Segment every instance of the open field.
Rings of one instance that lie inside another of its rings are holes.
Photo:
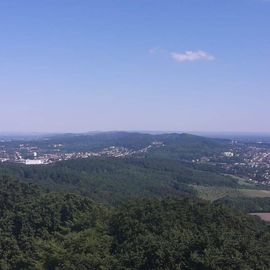
[[[262,220],[270,222],[270,213],[251,213],[249,214],[254,215],[260,217]]]
[[[200,198],[208,200],[214,201],[227,196],[230,197],[248,197],[252,198],[259,197],[261,198],[266,197],[270,197],[270,190],[266,190],[248,189],[240,189],[225,187],[210,187],[194,185],[192,187],[197,191]]]
[[[260,198],[266,197],[270,197],[270,190],[263,190],[247,189],[241,189],[239,190],[242,195],[246,197],[262,197]]]
[[[257,186],[252,182],[247,180],[241,177],[230,174],[222,174],[225,176],[230,176],[232,178],[237,180],[239,185],[247,186],[252,187]]]

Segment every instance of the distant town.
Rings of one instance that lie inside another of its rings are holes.
[[[270,144],[260,143],[262,142],[252,143],[245,143],[232,140],[231,148],[226,151],[222,152],[218,155],[210,156],[204,156],[199,159],[192,160],[193,163],[202,164],[206,164],[212,166],[214,166],[224,172],[241,177],[245,179],[254,183],[259,184],[270,185]]]
[[[93,157],[107,157],[120,158],[145,156],[154,150],[167,145],[162,141],[153,141],[145,147],[138,149],[113,145],[96,150],[86,151],[68,151],[63,143],[52,143],[44,141],[33,141],[29,142],[25,141],[18,142],[1,140],[0,145],[0,164],[5,162],[28,165],[45,165],[61,161],[73,159],[83,159]],[[210,166],[223,173],[234,175],[256,184],[270,185],[270,144],[259,142],[244,142],[232,140],[227,150],[211,155],[201,155],[199,158],[187,160],[180,160],[202,168],[206,166]]]
[[[163,142],[154,141],[148,146],[138,150],[132,150],[125,147],[121,147],[113,146],[107,147],[99,151],[76,152],[66,153],[63,150],[63,144],[57,144],[49,145],[48,149],[54,149],[51,151],[45,150],[37,146],[28,143],[24,143],[20,144],[18,148],[14,149],[16,151],[11,151],[6,144],[2,140],[2,144],[0,147],[0,162],[9,162],[22,164],[29,165],[44,165],[53,163],[65,160],[76,159],[80,159],[92,157],[112,157],[116,158],[125,157],[129,157],[146,153],[153,148],[156,148],[164,146]]]

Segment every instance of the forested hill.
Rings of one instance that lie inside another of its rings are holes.
[[[181,147],[186,150],[196,150],[197,147],[207,148],[207,149],[224,146],[224,144],[228,144],[230,140],[208,138],[190,134],[184,133],[175,133],[155,134],[151,134],[131,132],[99,132],[101,133],[87,134],[70,134],[54,136],[46,138],[43,142],[45,144],[49,142],[53,144],[63,144],[64,148],[65,148],[71,151],[83,150],[87,149],[91,150],[98,149],[114,145],[114,146],[125,147],[130,148],[136,150],[146,147],[154,141],[161,141],[165,143],[165,145],[177,146]]]
[[[40,138],[38,140],[18,141],[14,140],[3,143],[8,151],[14,151],[20,148],[21,143],[36,147],[42,152],[47,153],[51,153],[55,151],[55,146],[62,145],[59,149],[61,153],[84,152],[97,152],[109,147],[122,147],[127,149],[132,152],[147,148],[155,143],[160,143],[161,147],[153,147],[146,152],[144,152],[144,156],[152,157],[178,159],[187,159],[200,157],[203,155],[211,155],[228,148],[230,141],[228,140],[207,138],[184,133],[180,134],[176,133],[160,134],[156,135],[131,132],[100,132],[102,133],[86,134],[62,134]]]
[[[239,186],[237,181],[231,177],[212,172],[196,170],[174,160],[148,159],[87,158],[89,159],[79,159],[60,162],[54,164],[42,166],[30,166],[10,164],[0,164],[0,179],[10,179],[24,181],[34,183],[55,191],[67,191],[82,194],[101,202],[105,202],[111,204],[116,204],[131,197],[151,197],[178,196],[189,195],[196,196],[196,190],[190,185],[214,186],[235,188]]]
[[[208,156],[216,154],[226,150],[230,147],[230,140],[219,139],[209,138],[188,134],[184,133],[180,134],[175,133],[171,134],[164,134],[160,135],[155,139],[164,142],[164,147],[154,149],[154,150],[149,152],[148,156],[154,158],[172,159],[179,160],[190,160],[198,158],[204,156]]]
[[[256,218],[218,206],[198,200],[188,199],[138,199],[127,202],[117,208],[113,208],[96,203],[84,197],[77,195],[45,192],[36,186],[3,179],[0,183],[0,270],[50,270],[73,269],[122,270],[126,269],[139,270],[181,270],[232,270],[247,269],[266,270],[270,269],[270,230],[265,223]]]

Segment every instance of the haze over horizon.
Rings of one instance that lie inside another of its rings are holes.
[[[0,101],[0,132],[78,132],[118,130],[172,131],[177,130],[195,132],[270,132],[268,117],[270,113],[270,78],[269,74],[270,54],[270,1],[260,0],[228,0],[216,1],[212,0],[132,1],[109,1],[61,0],[33,1],[5,0],[0,2]]]

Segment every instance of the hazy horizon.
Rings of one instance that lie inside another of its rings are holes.
[[[188,132],[270,133],[268,117],[270,113],[270,78],[269,74],[270,54],[270,37],[269,33],[270,19],[270,2],[263,0],[237,0],[219,1],[209,0],[135,1],[61,0],[33,1],[5,0],[0,2],[0,57],[1,61],[0,70],[0,132],[81,133],[81,132],[119,130],[179,131]]]
[[[222,132],[216,131],[196,131],[174,130],[95,130],[89,131],[77,132],[75,131],[71,132],[67,131],[59,132],[48,131],[44,132],[28,131],[21,131],[23,132],[16,131],[12,132],[6,131],[0,131],[0,135],[58,135],[71,134],[78,135],[83,134],[81,135],[88,134],[109,133],[119,133],[123,132],[130,133],[161,134],[172,133],[179,133],[179,134],[183,133],[206,136],[209,135],[241,135],[246,136],[250,135],[250,136],[254,135],[263,136],[270,136],[270,132],[234,132],[226,131]]]

